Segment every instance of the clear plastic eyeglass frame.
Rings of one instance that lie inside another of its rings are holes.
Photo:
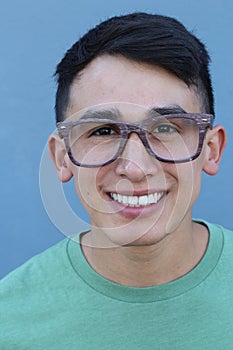
[[[137,122],[133,123],[114,121],[112,119],[92,118],[73,120],[67,120],[57,123],[58,134],[64,141],[67,153],[71,161],[78,166],[92,168],[106,165],[111,163],[120,157],[126,145],[128,139],[131,133],[136,133],[139,137],[148,152],[159,161],[169,163],[182,163],[192,161],[200,155],[207,130],[212,128],[214,116],[209,114],[185,113],[162,115],[146,119],[141,122]],[[195,121],[199,134],[198,146],[194,154],[186,158],[176,160],[164,158],[158,155],[151,147],[146,136],[147,130],[147,126],[154,120],[165,119],[169,121],[169,119],[182,118]],[[114,155],[113,158],[105,162],[94,164],[87,164],[78,162],[73,156],[69,136],[73,127],[79,125],[92,122],[97,124],[98,122],[119,127],[121,139],[118,150]]]

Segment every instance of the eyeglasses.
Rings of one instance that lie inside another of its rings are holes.
[[[170,163],[182,163],[194,160],[200,155],[207,129],[212,127],[214,117],[208,114],[182,113],[177,114],[161,115],[154,116],[141,122],[129,123],[118,122],[111,119],[91,118],[75,120],[67,120],[57,123],[58,132],[60,137],[64,139],[66,150],[71,160],[75,165],[85,167],[97,167],[109,164],[120,157],[125,148],[130,135],[136,133],[146,149],[148,153],[160,161]]]

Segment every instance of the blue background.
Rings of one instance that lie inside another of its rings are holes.
[[[232,159],[233,141],[233,120],[232,115],[233,103],[233,68],[233,44],[232,40],[233,24],[233,3],[229,0],[216,1],[210,0],[199,1],[193,0],[143,0],[96,1],[92,0],[44,0],[40,1],[24,0],[9,0],[5,2],[1,1],[0,10],[0,101],[1,124],[0,131],[1,152],[0,239],[0,277],[21,264],[31,257],[65,237],[52,222],[46,212],[41,199],[39,181],[39,170],[41,158],[48,135],[55,129],[54,114],[54,97],[56,85],[52,76],[56,65],[70,46],[91,27],[110,16],[135,11],[149,11],[176,17],[198,36],[207,46],[212,57],[211,70],[215,93],[217,123],[224,124],[228,132],[228,143],[219,174],[214,177],[204,176],[202,192],[194,210],[194,217],[202,217],[210,221],[219,223],[229,228],[232,227],[232,179],[233,163]],[[76,198],[71,183],[64,190],[72,206],[83,219],[88,219]],[[50,189],[48,180],[45,186]]]

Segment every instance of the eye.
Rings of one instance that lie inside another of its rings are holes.
[[[113,127],[109,126],[101,126],[103,127],[99,127],[92,131],[92,134],[91,132],[90,137],[93,136],[107,136],[116,135],[117,133],[117,132]]]
[[[175,126],[171,124],[162,124],[157,126],[156,126],[153,131],[155,133],[166,134],[177,133],[178,131],[176,127],[177,126]]]

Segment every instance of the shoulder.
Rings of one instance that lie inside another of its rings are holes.
[[[214,251],[214,256],[218,255],[219,259],[217,260],[221,261],[225,261],[226,263],[230,261],[233,261],[233,253],[232,255],[233,247],[233,231],[218,224],[212,223],[210,223],[204,220],[195,219],[194,221],[202,225],[206,226],[209,232],[209,242],[207,251],[211,250],[212,254]]]
[[[221,234],[223,236],[225,244],[227,242],[229,242],[229,244],[233,244],[233,231],[220,225],[211,223],[206,223],[207,226],[210,232],[210,233],[215,234]]]
[[[49,282],[49,275],[53,275],[54,277],[58,274],[60,270],[59,266],[63,265],[63,268],[66,268],[67,262],[66,264],[67,259],[66,250],[68,239],[65,239],[41,253],[35,256],[29,260],[21,266],[11,272],[0,281],[0,297],[4,293],[10,292],[14,285],[14,291],[24,290],[30,287],[43,284],[43,281]]]
[[[40,339],[41,335],[47,334],[47,339],[52,339],[49,335],[51,331],[51,325],[55,325],[54,320],[59,318],[61,314],[64,316],[68,310],[72,308],[71,302],[75,299],[69,296],[77,284],[74,273],[67,255],[67,245],[70,239],[65,239],[38,255],[31,259],[23,265],[12,272],[0,281],[0,348],[8,349],[19,348],[32,348],[33,341]],[[56,336],[54,331],[53,340],[55,335]]]
[[[215,249],[218,244],[218,249],[220,249],[219,261],[218,262],[217,266],[220,268],[224,268],[225,273],[230,274],[232,280],[233,278],[232,270],[233,256],[233,231],[224,227],[220,225],[216,224],[205,223],[208,227],[210,234],[210,236],[215,243]]]
[[[226,258],[229,262],[229,260],[233,261],[233,253],[232,255],[233,249],[233,231],[223,227],[219,225],[213,225],[216,227],[214,228],[219,234],[220,232],[223,236],[223,247],[222,256]]]
[[[207,221],[200,219],[194,219],[193,221],[203,225],[207,227],[210,234],[210,235],[214,235],[218,234],[222,235],[225,239],[230,239],[232,242],[233,238],[233,231],[224,227],[221,225],[213,223],[211,223]]]

